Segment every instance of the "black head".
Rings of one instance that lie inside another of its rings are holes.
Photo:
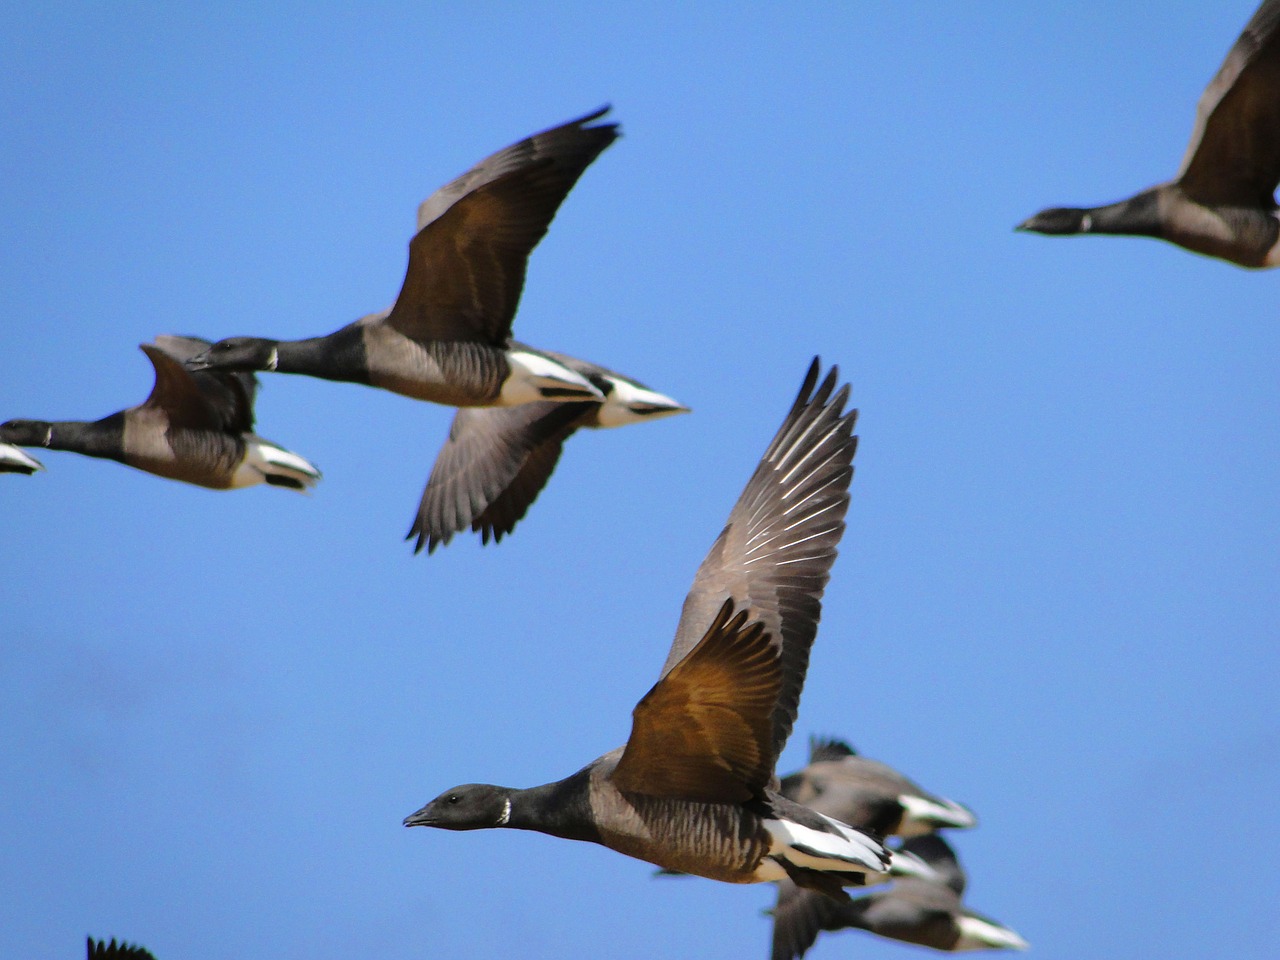
[[[9,420],[0,425],[0,441],[20,446],[48,446],[50,440],[52,425],[47,421],[25,420]]]
[[[268,371],[276,369],[278,358],[278,341],[252,337],[232,337],[216,342],[206,350],[185,362],[189,370]]]
[[[511,814],[511,791],[507,788],[486,784],[466,784],[447,791],[436,798],[404,820],[404,826],[428,826],[453,830],[465,830],[500,827],[508,824]]]
[[[1050,208],[1040,212],[1017,226],[1015,230],[1051,235],[1071,235],[1089,232],[1091,225],[1087,215],[1089,211],[1076,208]]]

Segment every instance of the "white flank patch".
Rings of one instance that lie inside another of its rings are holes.
[[[958,950],[997,949],[1009,949],[1026,950],[1030,944],[1014,931],[976,916],[964,915],[959,919],[960,937],[953,949]]]
[[[603,394],[586,379],[567,367],[547,357],[525,351],[513,350],[505,355],[512,370],[502,385],[496,406],[509,406],[550,399],[565,400],[603,400]],[[543,389],[572,392],[572,394],[549,398],[542,393]]]
[[[264,482],[267,476],[285,477],[294,480],[305,488],[313,486],[321,477],[320,471],[303,457],[256,436],[246,435],[247,448],[245,458],[233,475],[231,486],[235,488],[247,487]]]
[[[886,849],[871,837],[828,818],[829,822],[841,830],[839,834],[826,833],[788,820],[766,820],[765,825],[773,840],[769,855],[784,858],[798,866],[829,872],[854,872],[881,876],[884,872],[882,856]]]
[[[512,808],[511,800],[508,797],[504,802],[503,811],[497,822],[497,826],[504,826],[509,822]]]
[[[278,348],[273,347],[269,355],[265,369],[268,371],[276,371],[278,366],[279,357],[278,356]]]
[[[936,827],[971,828],[976,825],[976,818],[973,813],[962,806],[949,801],[937,801],[916,795],[904,794],[896,798],[904,808],[901,836],[908,837],[930,832]]]
[[[687,409],[670,397],[611,376],[612,389],[597,415],[599,427],[614,427],[675,414]]]
[[[1090,214],[1086,214],[1082,217],[1081,224],[1081,231],[1086,233],[1091,231],[1092,225],[1092,218]]]

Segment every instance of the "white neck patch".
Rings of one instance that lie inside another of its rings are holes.
[[[509,822],[512,808],[511,800],[508,797],[504,802],[503,811],[497,822],[497,826],[504,826]]]

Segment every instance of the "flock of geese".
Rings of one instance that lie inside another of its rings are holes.
[[[973,828],[974,814],[836,740],[815,741],[806,769],[780,778],[774,767],[794,725],[824,591],[842,534],[857,441],[847,387],[815,357],[788,412],[695,576],[658,681],[635,707],[628,742],[560,780],[526,789],[470,783],[447,790],[406,818],[405,825],[455,830],[514,828],[596,843],[676,873],[736,883],[776,883],[772,960],[801,958],[822,931],[855,928],[940,950],[1025,949],[1028,943],[1012,930],[964,906],[965,872],[939,830]],[[145,402],[93,422],[10,421],[0,426],[0,471],[32,474],[42,466],[20,447],[48,447],[112,459],[161,476],[223,490],[264,483],[306,491],[321,475],[307,459],[253,433],[255,372],[272,370],[360,383],[459,408],[407,536],[430,552],[470,526],[486,542],[509,534],[549,480],[565,440],[579,427],[610,427],[687,411],[680,403],[605,367],[516,343],[511,330],[528,258],[579,175],[618,135],[616,124],[599,122],[607,108],[518,142],[486,159],[433,194],[421,206],[403,286],[393,305],[324,336],[292,342],[240,336],[215,342],[164,335],[141,348],[155,368],[155,386]],[[1018,228],[1048,234],[1117,233],[1153,236],[1248,267],[1280,266],[1280,221],[1273,192],[1280,181],[1280,0],[1266,0],[1250,20],[1200,101],[1190,145],[1176,178],[1121,202],[1089,209],[1048,208]],[[89,958],[149,958],[142,947],[88,940]],[[851,898],[846,887],[879,887]]]

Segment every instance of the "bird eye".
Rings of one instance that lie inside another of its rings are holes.
[[[459,803],[461,799],[459,795],[455,794],[450,794],[446,799],[446,803],[453,805]]]

